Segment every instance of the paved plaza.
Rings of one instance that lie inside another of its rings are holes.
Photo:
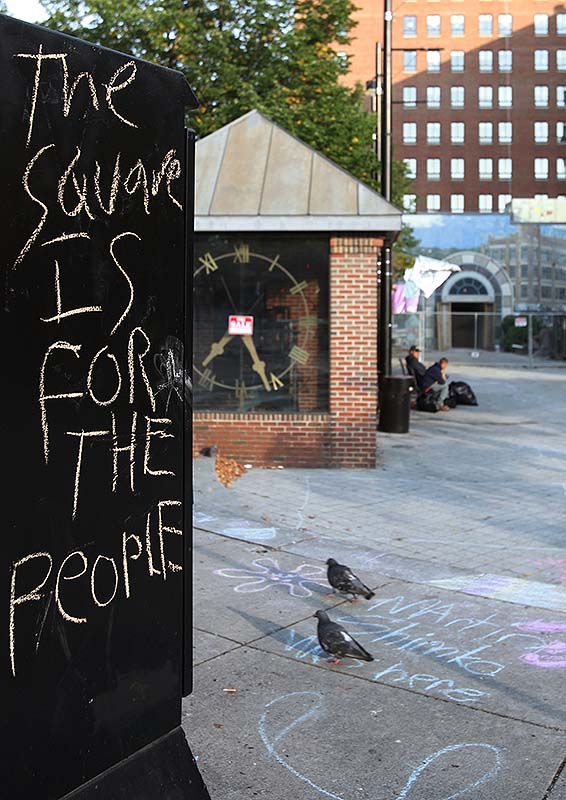
[[[451,379],[470,381],[481,404],[434,415],[413,412],[409,435],[378,434],[378,467],[374,470],[250,469],[228,489],[218,483],[210,457],[195,460],[194,694],[184,702],[184,727],[213,799],[240,800],[252,797],[355,800],[566,800],[566,551],[564,544],[566,497],[566,369],[461,365],[451,367]],[[371,663],[346,660],[331,666],[317,645],[315,611],[322,608],[348,629],[375,658]],[[330,556],[350,565],[375,591],[375,598],[352,603],[328,595],[325,560]]]

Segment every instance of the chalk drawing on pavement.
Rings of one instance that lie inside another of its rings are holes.
[[[347,800],[344,796],[332,792],[319,785],[293,767],[288,758],[281,756],[275,746],[293,730],[319,714],[323,706],[323,696],[321,692],[305,691],[285,694],[267,703],[258,723],[258,733],[269,755],[299,780],[309,786],[323,796],[335,800]],[[475,742],[469,743],[465,742],[449,745],[433,753],[425,758],[413,769],[400,793],[396,796],[394,800],[406,800],[410,797],[417,798],[412,789],[422,784],[421,777],[432,770],[444,756],[449,755],[452,762],[455,753],[466,754],[485,757],[480,766],[484,771],[474,780],[458,787],[454,786],[450,794],[430,796],[430,800],[455,800],[471,792],[496,777],[502,766],[501,749],[488,743]],[[276,717],[276,710],[288,711],[290,705],[296,705],[298,699],[308,707],[283,727],[276,735],[268,735],[267,729],[272,717]]]
[[[445,589],[451,589],[472,595],[481,596],[496,600],[543,608],[558,611],[566,611],[566,588],[545,583],[507,576],[486,573],[481,575],[464,576],[428,581],[429,584]]]
[[[238,593],[256,593],[280,585],[284,585],[291,596],[299,598],[310,598],[314,592],[308,585],[326,586],[325,580],[326,568],[320,566],[303,563],[291,570],[286,570],[280,567],[276,559],[267,556],[253,560],[248,568],[225,568],[214,570],[214,574],[226,578],[240,581],[233,589]]]
[[[550,633],[552,634],[566,632],[566,621],[547,621],[540,619],[535,620],[515,623],[512,625],[523,632],[544,633]]]
[[[541,648],[537,651],[526,653],[520,656],[521,661],[527,664],[541,668],[560,669],[566,668],[566,642],[556,640]]]
[[[566,668],[566,642],[559,640],[554,640],[543,644],[532,652],[527,652],[519,657],[522,662],[532,666],[554,669]],[[547,635],[566,634],[566,621],[558,621],[538,619],[530,621],[520,621],[512,626],[525,633],[534,633],[542,636]]]
[[[214,522],[217,518],[214,516],[204,513],[205,512],[193,511],[193,525],[198,526],[210,522]]]

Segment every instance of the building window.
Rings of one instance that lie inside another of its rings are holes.
[[[534,15],[534,34],[537,36],[547,36],[549,31],[549,19],[547,14],[538,13]]]
[[[465,139],[465,124],[462,122],[452,122],[450,126],[450,140],[452,144],[463,144]]]
[[[566,86],[556,86],[556,106],[561,108],[566,107]]]
[[[566,35],[566,13],[558,13],[555,15],[556,27],[556,35]]]
[[[493,124],[490,122],[481,122],[478,124],[479,144],[492,144],[493,140]]]
[[[489,36],[493,35],[493,18],[491,14],[479,14],[479,34]]]
[[[493,160],[490,158],[480,158],[478,161],[478,175],[480,180],[491,180],[493,177]]]
[[[441,138],[441,127],[440,123],[436,122],[430,122],[426,124],[427,144],[440,144]]]
[[[548,122],[544,121],[540,121],[538,122],[534,122],[534,142],[538,144],[544,144],[548,143],[549,127]]]
[[[427,107],[432,108],[439,108],[441,100],[441,91],[440,87],[436,86],[429,86],[426,91],[426,95]]]
[[[417,126],[415,122],[403,122],[403,144],[416,144],[417,140]]]
[[[556,140],[558,144],[562,144],[566,143],[566,123],[562,121],[558,121],[556,124]]]
[[[465,173],[465,162],[463,158],[451,158],[450,161],[450,174],[451,180],[463,180]]]
[[[498,53],[498,68],[500,72],[511,72],[512,70],[513,55],[511,50],[499,50]]]
[[[556,67],[558,71],[566,71],[566,50],[561,49],[556,51]]]
[[[403,16],[403,35],[406,37],[415,37],[417,33],[417,17],[413,15]]]
[[[514,123],[505,121],[507,122],[498,122],[498,140],[500,144],[512,144],[513,124]]]
[[[416,51],[403,51],[403,72],[416,72],[417,68],[417,55]]]
[[[480,213],[491,213],[493,209],[493,198],[491,194],[480,194],[478,197],[478,209]]]
[[[498,209],[499,213],[504,213],[506,210],[506,206],[511,203],[512,197],[510,194],[499,194],[498,197]]]
[[[452,213],[464,213],[464,194],[454,194],[450,196],[450,209]]]
[[[498,17],[498,36],[512,36],[512,15],[508,14],[499,14]]]
[[[498,176],[499,180],[512,180],[512,159],[508,158],[498,158]]]
[[[534,71],[548,71],[549,65],[549,54],[548,50],[534,50]]]
[[[436,212],[440,211],[440,195],[436,194],[430,194],[426,196],[426,204],[427,212]]]
[[[411,213],[416,211],[416,194],[403,194],[403,207],[404,211]]]
[[[426,52],[427,72],[440,72],[440,51],[436,50],[430,50]]]
[[[455,15],[451,15],[450,19],[451,31],[452,36],[463,36],[465,31],[465,20],[464,15],[460,14]]]
[[[534,86],[534,103],[535,107],[548,107],[549,101],[549,91],[548,86]],[[558,95],[558,88],[557,93]]]
[[[426,163],[426,168],[427,180],[432,181],[436,181],[440,180],[440,159],[436,158],[427,158]]]
[[[405,176],[409,178],[414,180],[417,176],[417,158],[407,158],[402,160],[406,166]]]
[[[452,51],[450,55],[450,68],[452,72],[464,72],[464,51]]]
[[[493,104],[493,87],[489,86],[480,86],[478,89],[478,100],[480,108],[492,108]]]
[[[506,85],[508,86],[498,86],[498,108],[512,108],[512,95],[513,91],[512,86]]]
[[[432,37],[436,37],[440,36],[441,30],[441,19],[440,15],[435,14],[433,15],[427,15],[426,20],[426,29],[427,35]]]
[[[451,107],[456,108],[460,108],[464,107],[465,101],[465,91],[463,86],[454,86],[450,88],[450,101]]]
[[[478,55],[479,59],[479,72],[493,72],[493,51],[489,50],[480,50]]]
[[[548,158],[534,158],[534,175],[535,179],[540,180],[547,180],[549,173],[549,162]]]
[[[417,98],[417,91],[416,87],[412,86],[403,87],[403,107],[415,107]]]

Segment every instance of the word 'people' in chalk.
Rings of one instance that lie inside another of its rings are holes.
[[[27,603],[36,602],[46,603],[53,592],[57,610],[66,622],[77,624],[88,623],[88,606],[103,608],[111,604],[117,594],[121,583],[125,599],[129,599],[132,592],[131,562],[137,561],[143,554],[149,577],[159,576],[165,582],[168,572],[174,573],[182,571],[182,566],[169,558],[166,553],[165,534],[182,535],[182,530],[165,518],[166,509],[182,507],[181,501],[162,500],[157,503],[157,511],[146,514],[145,535],[123,532],[121,538],[121,553],[117,555],[98,554],[90,557],[86,548],[72,551],[57,566],[50,552],[31,553],[16,561],[12,567],[10,584],[9,629],[10,663],[13,677],[17,675],[16,645],[19,640],[17,636],[17,610]],[[71,609],[65,600],[65,584],[73,581],[80,581],[83,591],[80,607]],[[110,574],[112,590],[104,597],[98,586],[97,578],[107,586]],[[30,579],[30,574],[37,576],[40,563],[42,577],[37,584],[37,577]]]

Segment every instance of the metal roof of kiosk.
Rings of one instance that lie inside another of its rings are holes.
[[[195,231],[204,233],[235,231],[260,232],[340,231],[374,233],[401,230],[401,212],[373,190],[328,159],[255,110],[253,110],[196,143],[196,182]]]

